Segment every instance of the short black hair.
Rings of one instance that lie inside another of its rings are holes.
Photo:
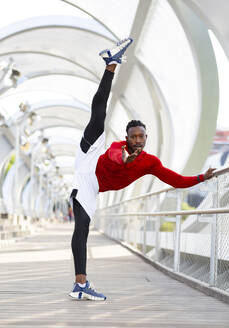
[[[144,123],[143,123],[139,120],[132,120],[127,124],[126,128],[126,132],[128,135],[128,131],[131,127],[135,127],[140,126],[144,127],[145,130],[146,128],[146,127]]]

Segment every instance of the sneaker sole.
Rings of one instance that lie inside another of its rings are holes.
[[[101,301],[105,301],[106,299],[107,298],[102,298],[87,294],[83,292],[73,292],[69,293],[69,296],[75,299],[80,300],[87,299],[85,300]]]

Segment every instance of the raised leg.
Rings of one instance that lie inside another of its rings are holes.
[[[116,66],[116,64],[112,64],[107,66],[100,83],[97,91],[94,97],[92,102],[91,113],[91,117],[89,122],[85,129],[83,137],[80,143],[80,148],[81,146],[82,151],[86,153],[90,147],[99,137],[104,131],[104,125],[106,114],[107,103],[109,96]]]

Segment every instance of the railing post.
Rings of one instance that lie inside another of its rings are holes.
[[[155,261],[159,261],[160,253],[160,217],[157,217],[156,221],[155,222]]]
[[[179,272],[180,270],[180,246],[181,228],[181,217],[182,216],[178,215],[176,217],[176,227],[175,236],[174,255],[174,270],[175,272]],[[177,211],[180,211],[181,209],[181,194],[179,190],[177,190]]]
[[[120,219],[118,219],[114,222],[116,222],[116,226],[117,236],[116,238],[120,241],[121,237],[120,239],[120,231],[119,226],[120,228],[120,222],[118,220]]]
[[[138,234],[138,230],[137,232],[138,228],[138,217],[134,218],[134,226],[133,224],[134,232],[134,246],[137,250],[138,246],[137,248],[138,245],[137,240]]]
[[[211,223],[211,249],[210,268],[210,286],[216,286],[217,279],[218,261],[218,233],[217,229],[218,223],[217,221],[218,217],[217,212],[215,215],[214,213]],[[213,206],[214,208],[218,208],[218,178],[216,181],[216,190],[214,194],[213,192]]]
[[[127,243],[130,244],[130,225],[131,221],[129,215],[127,218]]]
[[[142,252],[145,256],[146,254],[146,229],[147,221],[147,217],[144,217],[143,222],[143,237]]]
[[[15,167],[14,186],[14,193],[13,197],[14,197],[13,209],[14,213],[13,214],[18,216],[20,214],[19,207],[20,206],[18,198],[18,191],[19,187],[18,185],[19,181],[19,177],[20,153],[20,126],[18,122],[16,122],[15,127],[16,131],[15,146]]]
[[[179,272],[180,270],[180,244],[181,226],[181,217],[182,216],[178,215],[176,217],[176,224],[175,241],[174,259],[174,270],[175,272]]]
[[[159,261],[160,247],[160,222],[161,218],[159,217],[157,217],[155,223],[155,261]],[[156,210],[159,211],[160,201],[159,195],[157,195],[156,198]]]

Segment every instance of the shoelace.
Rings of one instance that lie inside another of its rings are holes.
[[[117,43],[117,47],[118,47],[120,51],[127,46],[123,44],[125,42],[129,40],[130,39],[124,39],[122,40]]]
[[[117,45],[118,46],[119,46],[125,42],[126,41],[128,41],[128,38],[124,38],[126,39],[121,40],[115,44]]]

